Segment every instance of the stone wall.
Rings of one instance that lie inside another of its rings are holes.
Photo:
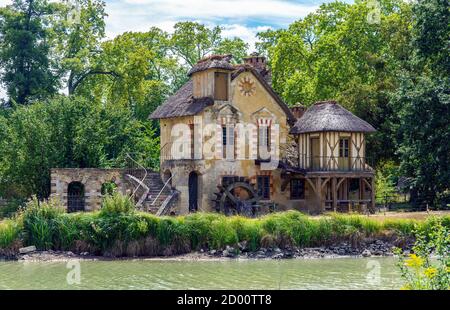
[[[127,190],[127,183],[125,182],[123,169],[108,169],[86,168],[55,168],[51,170],[51,198],[55,198],[59,199],[64,207],[67,208],[68,200],[68,187],[71,182],[79,182],[84,185],[85,201],[85,211],[92,211],[100,208],[102,199],[101,189],[103,183],[113,181],[117,186],[118,191],[125,194]]]

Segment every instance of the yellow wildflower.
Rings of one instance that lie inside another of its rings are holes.
[[[424,274],[425,272],[425,276],[429,278],[430,279],[431,279],[436,276],[437,272],[437,269],[432,267],[428,267],[430,268],[425,269]]]
[[[406,266],[415,268],[419,268],[423,265],[424,261],[423,259],[415,254],[410,254],[409,256],[410,258],[405,261]]]

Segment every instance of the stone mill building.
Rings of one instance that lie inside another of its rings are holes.
[[[271,76],[264,57],[256,55],[245,58],[244,64],[232,64],[230,55],[213,55],[200,60],[188,73],[189,80],[149,116],[160,121],[160,172],[142,172],[142,169],[126,170],[73,170],[52,169],[52,195],[62,198],[68,207],[70,197],[74,194],[82,200],[86,210],[98,208],[101,200],[100,188],[105,181],[113,180],[120,191],[132,193],[139,204],[158,214],[183,214],[200,211],[215,211],[227,214],[242,214],[252,216],[274,211],[293,209],[315,214],[328,210],[341,211],[358,210],[363,211],[374,208],[375,198],[374,171],[366,159],[366,135],[376,130],[369,124],[357,117],[334,101],[317,102],[307,109],[300,105],[289,108],[271,87]],[[69,188],[72,181],[77,181],[78,191],[70,192]]]

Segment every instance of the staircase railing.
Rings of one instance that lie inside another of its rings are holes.
[[[127,177],[134,181],[138,184],[131,195],[134,197],[141,186],[144,190],[144,194],[141,197],[136,204],[136,206],[140,207],[143,203],[147,197],[149,190],[148,186],[144,182],[146,178],[148,173],[146,168],[133,159],[130,154],[126,153],[126,157],[134,164],[129,170],[126,174]],[[143,171],[143,175],[142,179],[139,179],[138,176],[134,175],[133,171],[138,170],[134,168],[134,165],[135,165],[140,168],[141,171]]]
[[[176,190],[172,190],[171,192],[163,202],[158,210],[155,215],[157,216],[161,216],[166,215],[168,211],[172,205],[173,200],[177,198],[179,196],[180,192]]]
[[[153,201],[152,200],[151,206],[154,206],[157,200],[160,196],[164,190],[171,180],[173,176],[173,175],[168,178],[168,179],[164,184],[164,185],[159,192]]]

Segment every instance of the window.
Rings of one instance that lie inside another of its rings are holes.
[[[339,142],[339,157],[343,157],[348,158],[349,156],[349,139],[347,138],[341,138]]]
[[[290,191],[291,199],[304,199],[305,197],[305,183],[304,179],[292,179],[290,183]]]
[[[190,135],[191,139],[190,144],[190,153],[191,159],[194,159],[195,153],[195,142],[194,135],[194,124],[189,124]]]
[[[227,101],[228,99],[228,73],[220,72],[215,72],[214,94],[214,99],[216,100]]]
[[[257,176],[257,185],[258,195],[262,198],[267,200],[270,199],[270,176]]]
[[[234,146],[235,143],[234,138],[234,126],[232,125],[228,125],[226,126],[222,126],[222,143],[223,147],[222,148],[223,154],[223,158],[232,159],[234,158],[234,151],[235,153]]]
[[[270,126],[259,126],[258,131],[258,149],[259,157],[262,159],[269,159],[271,154],[264,154],[260,152],[264,150],[264,148],[268,152],[270,153]]]
[[[222,129],[222,143],[224,147],[225,150],[225,146],[227,145],[227,130],[226,126],[223,126]]]

